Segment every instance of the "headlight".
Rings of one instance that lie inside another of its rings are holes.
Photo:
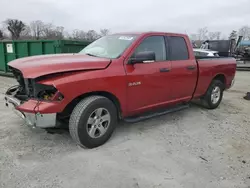
[[[63,100],[64,97],[54,86],[50,85],[46,85],[38,83],[35,83],[34,92],[34,97],[38,99],[38,100],[55,101],[59,101]]]

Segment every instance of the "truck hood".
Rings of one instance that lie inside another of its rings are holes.
[[[75,71],[86,70],[95,70],[104,69],[109,65],[111,61],[110,59],[95,57],[90,56],[81,54],[58,54],[56,55],[44,55],[22,58],[9,62],[8,65],[13,68],[20,70],[22,73],[24,78],[35,78],[46,75],[51,74],[63,72]]]

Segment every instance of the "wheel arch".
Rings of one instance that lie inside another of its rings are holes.
[[[212,82],[214,80],[218,80],[222,82],[224,86],[225,89],[226,85],[227,82],[226,81],[226,76],[224,74],[220,73],[215,76],[214,77],[211,81]]]
[[[91,92],[85,93],[76,97],[70,102],[67,104],[62,113],[60,113],[62,116],[66,114],[69,115],[70,115],[77,104],[83,99],[90,96],[96,95],[105,97],[112,101],[115,105],[117,110],[118,118],[121,119],[122,117],[122,110],[120,102],[118,98],[113,94],[109,92],[105,91],[95,91]]]
[[[224,74],[220,73],[218,74],[217,74],[212,78],[210,82],[207,82],[207,86],[205,88],[204,92],[201,96],[201,98],[205,98],[203,97],[207,94],[206,93],[208,90],[210,86],[214,80],[218,80],[222,82],[224,86],[224,90],[226,87],[226,78]]]

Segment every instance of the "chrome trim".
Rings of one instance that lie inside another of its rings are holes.
[[[56,125],[56,113],[45,114],[35,113],[37,114],[31,113],[24,113],[25,117],[25,121],[27,125],[34,127],[44,128],[48,128],[55,127]]]
[[[152,60],[145,60],[147,61],[143,61],[143,63],[154,63],[156,61]]]
[[[11,95],[5,94],[5,96],[6,106],[12,108],[13,111],[20,117],[25,120],[26,124],[33,127],[46,128],[56,127],[56,113],[43,114],[37,113],[29,113],[20,111],[15,108],[20,105],[21,105],[21,101],[16,98],[10,94]]]
[[[235,82],[235,78],[234,78],[231,83],[231,87],[230,85],[231,88],[233,86]]]
[[[19,106],[21,103],[21,101],[14,97],[10,95],[5,95],[5,98],[6,102],[11,103],[15,106]]]
[[[231,89],[235,83],[235,78],[231,81],[230,86],[226,89]]]

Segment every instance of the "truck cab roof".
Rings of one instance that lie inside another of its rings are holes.
[[[137,36],[142,35],[171,35],[182,36],[186,36],[186,34],[178,33],[165,32],[153,31],[146,31],[144,32],[121,32],[113,34],[114,35],[118,35],[116,34],[123,35],[139,35]]]

